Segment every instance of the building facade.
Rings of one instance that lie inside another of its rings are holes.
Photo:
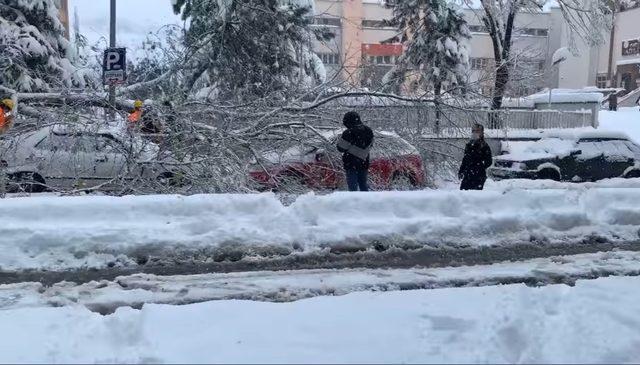
[[[512,52],[514,65],[508,94],[512,96],[528,95],[547,87],[559,88],[582,88],[588,86],[619,86],[634,90],[639,82],[640,42],[640,8],[625,9],[617,14],[613,36],[613,47],[607,42],[598,46],[588,46],[578,37],[573,34],[558,8],[550,8],[547,12],[523,13],[517,15]],[[382,84],[382,78],[393,66],[403,50],[402,44],[397,43],[398,30],[390,26],[388,20],[392,19],[392,10],[385,5],[386,0],[315,0],[315,26],[331,28],[336,38],[326,43],[315,42],[314,48],[328,68],[330,80],[337,84],[346,83],[353,87],[366,87],[374,90]],[[464,9],[464,15],[468,23],[472,36],[470,40],[470,68],[468,80],[471,90],[484,95],[490,95],[493,84],[494,59],[492,42],[481,20],[482,10]],[[551,61],[553,53],[560,48],[571,45],[575,56],[554,67]]]

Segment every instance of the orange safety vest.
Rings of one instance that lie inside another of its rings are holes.
[[[128,119],[129,122],[132,123],[137,123],[140,119],[142,115],[142,111],[141,109],[137,109],[135,110],[129,114]]]
[[[0,128],[4,128],[6,125],[10,123],[11,114],[10,112],[8,113],[3,110],[0,109]]]

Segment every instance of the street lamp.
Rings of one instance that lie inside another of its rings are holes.
[[[552,63],[551,67],[559,66],[563,62],[567,60],[571,55],[570,50],[566,47],[561,47],[554,52],[552,58]],[[551,109],[552,95],[553,83],[552,85],[552,80],[550,77],[549,93],[548,104],[548,108]]]

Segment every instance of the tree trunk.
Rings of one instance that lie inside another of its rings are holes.
[[[503,101],[504,94],[509,80],[509,69],[507,61],[503,61],[501,65],[496,68],[496,75],[493,95],[491,107],[492,112],[490,113],[489,128],[492,129],[498,129],[502,127],[501,122],[498,111],[501,109]]]
[[[440,119],[441,121],[440,98],[441,94],[442,84],[441,82],[435,82],[434,85],[434,96],[436,112],[435,117],[435,124],[434,131],[436,135],[440,135],[440,125],[441,127]]]

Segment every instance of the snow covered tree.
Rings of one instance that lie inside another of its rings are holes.
[[[0,6],[0,78],[0,85],[19,91],[30,92],[41,92],[59,88],[84,87],[89,79],[85,72],[74,65],[76,55],[70,43],[64,36],[64,29],[58,17],[58,11],[54,0],[4,0]]]
[[[541,11],[546,4],[548,0],[481,0],[482,13],[480,17],[484,24],[492,42],[495,65],[495,76],[491,108],[495,110],[501,108],[504,94],[510,79],[510,71],[513,67],[512,46],[516,18],[519,13],[528,11],[532,12]],[[560,8],[565,20],[572,31],[571,36],[578,36],[591,44],[602,42],[603,30],[611,27],[611,9],[609,0],[557,0],[557,4]]]
[[[400,58],[396,69],[392,71],[395,76],[396,81],[404,82],[407,76],[432,90],[436,100],[440,97],[443,88],[451,91],[465,86],[467,76],[469,57],[468,41],[470,35],[466,22],[463,16],[454,5],[444,0],[409,0],[395,2],[393,23],[398,26],[402,33],[405,52]]]
[[[213,94],[222,99],[253,97],[264,97],[274,92],[286,93],[292,90],[310,86],[315,82],[324,82],[326,75],[322,62],[311,50],[311,43],[314,36],[323,39],[331,37],[326,31],[313,31],[309,27],[313,20],[309,0],[174,0],[174,11],[190,22],[186,37],[187,54],[186,61],[188,75],[185,86],[187,92]]]

